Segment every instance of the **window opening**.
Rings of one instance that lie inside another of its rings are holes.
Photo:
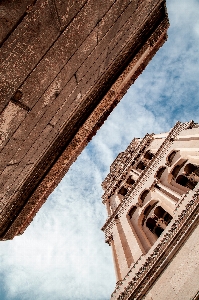
[[[169,164],[171,164],[176,154],[176,151],[174,151],[168,156],[168,160]]]
[[[171,174],[172,174],[174,178],[176,178],[179,172],[186,162],[186,159],[185,161],[180,164],[181,165],[176,165],[172,171]]]
[[[197,175],[198,177],[199,175],[199,167],[190,163],[189,163],[185,166],[184,170],[186,174],[187,175],[191,175],[193,173]]]
[[[177,183],[181,185],[190,189],[194,189],[197,184],[197,182],[192,179],[187,177],[188,176],[180,175],[179,175],[176,180],[176,184]]]
[[[123,196],[125,196],[127,194],[127,190],[124,186],[122,187],[121,188],[118,193],[122,195]]]
[[[156,175],[156,178],[159,179],[160,179],[162,175],[166,169],[166,167],[161,167],[158,171]]]
[[[155,208],[153,217],[149,217],[146,221],[146,225],[152,233],[156,235],[156,237],[160,237],[161,234],[169,223],[171,222],[172,218],[173,217],[160,206],[159,206]]]
[[[136,169],[144,170],[146,168],[145,164],[141,161],[142,162],[139,162]]]
[[[154,156],[150,151],[147,151],[144,156],[145,159],[151,160]]]
[[[149,193],[150,191],[149,190],[145,190],[141,195],[140,198],[142,202],[142,204]]]
[[[126,182],[127,184],[132,185],[136,182],[135,181],[131,176],[129,177],[128,178]]]
[[[136,206],[133,206],[130,210],[128,214],[131,219],[132,217],[135,212],[137,208]]]

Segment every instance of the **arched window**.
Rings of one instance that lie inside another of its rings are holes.
[[[176,178],[181,168],[181,167],[182,166],[179,165],[175,166],[175,168],[171,171],[173,172],[171,172],[174,178]]]
[[[148,218],[146,222],[146,226],[150,229],[150,231],[154,232],[153,231],[156,225],[156,221],[152,218]]]
[[[186,160],[184,161],[179,165],[176,165],[172,171],[171,174],[172,174],[174,178],[176,178],[181,169],[184,165],[186,162]]]
[[[166,169],[166,167],[164,166],[160,168],[156,174],[156,178],[159,179],[160,179],[162,175]]]
[[[194,165],[190,163],[189,163],[185,166],[184,170],[186,174],[187,175],[191,175],[193,173],[197,175],[198,177],[199,175],[199,167],[196,165]]]
[[[172,216],[167,212],[160,206],[157,206],[154,210],[154,212],[153,217],[149,217],[146,221],[146,225],[151,232],[157,237],[159,237],[166,227],[171,221],[172,220]]]
[[[144,213],[145,218],[146,218],[152,209],[154,207],[150,204],[145,208]]]
[[[174,151],[170,153],[167,159],[170,165],[171,165],[174,158],[176,154],[176,151]]]
[[[131,219],[132,217],[135,212],[137,208],[136,206],[133,206],[130,210],[128,214]]]
[[[190,189],[194,189],[197,184],[197,182],[188,178],[188,177],[183,175],[179,175],[176,180],[176,184],[177,183],[181,185]]]
[[[156,200],[153,204],[151,204],[147,205],[147,206],[144,211],[143,213],[142,226],[143,226],[145,221],[146,221],[147,218],[152,209],[156,206],[157,202]]]
[[[159,206],[155,208],[154,213],[158,218],[163,218],[165,211],[161,206]]]
[[[126,182],[127,184],[132,185],[136,182],[135,181],[131,176],[129,177],[128,178]]]
[[[144,190],[140,196],[140,199],[142,203],[143,203],[145,199],[149,193],[151,191],[147,190]]]
[[[146,225],[152,233],[154,233],[158,238],[164,230],[164,229],[158,226],[157,226],[156,222],[154,218],[148,218],[146,222]]]
[[[140,161],[137,166],[136,169],[144,170],[146,168],[145,164],[141,161]]]
[[[154,155],[153,155],[149,150],[145,153],[144,158],[150,160],[152,159]]]
[[[119,191],[118,193],[122,195],[123,196],[125,196],[127,193],[127,189],[123,186],[122,186]]]

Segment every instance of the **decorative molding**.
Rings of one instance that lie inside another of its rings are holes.
[[[106,244],[107,242],[110,247],[111,245],[112,240],[113,242],[113,235],[110,235],[105,241]]]
[[[102,184],[103,189],[105,189],[105,193],[102,197],[103,201],[101,202],[105,203],[112,192],[114,191],[118,184],[118,182],[124,180],[129,167],[130,167],[134,159],[139,155],[141,155],[143,148],[148,147],[151,142],[153,139],[153,134],[146,134],[145,136],[140,142],[135,139],[132,141],[125,151],[120,153],[112,164],[110,168],[111,172],[109,173],[105,179]]]

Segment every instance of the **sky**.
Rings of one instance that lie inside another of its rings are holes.
[[[0,300],[100,300],[108,300],[115,287],[115,277],[111,249],[104,241],[104,235],[101,229],[106,219],[106,210],[101,201],[102,192],[101,183],[109,172],[110,165],[120,151],[124,151],[134,137],[142,137],[147,133],[154,133],[167,132],[178,120],[184,122],[192,120],[199,123],[199,0],[167,0],[167,6],[170,23],[170,27],[168,31],[168,40],[158,52],[146,68],[126,94],[93,139],[81,154],[57,187],[37,214],[33,221],[23,235],[16,237],[11,241],[0,242]]]

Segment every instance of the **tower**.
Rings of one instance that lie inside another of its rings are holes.
[[[103,200],[108,212],[108,217],[102,229],[105,234],[105,239],[112,249],[117,281],[115,289],[111,295],[111,299],[135,299],[160,300],[173,299],[177,300],[190,299],[198,299],[198,290],[199,266],[197,257],[199,249],[199,231],[198,220],[199,202],[199,125],[192,121],[185,123],[178,122],[168,133],[158,134],[148,134],[142,139],[134,139],[124,152],[120,153],[110,167],[110,172],[102,184],[104,191]]]

